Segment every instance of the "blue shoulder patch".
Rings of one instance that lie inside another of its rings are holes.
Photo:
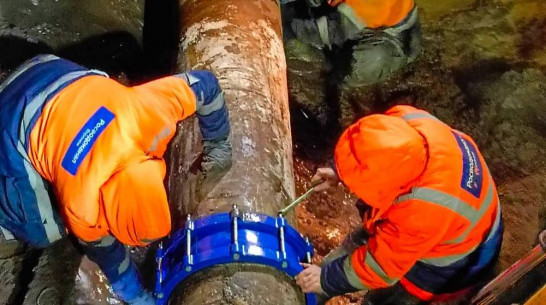
[[[61,163],[62,167],[72,175],[76,175],[79,167],[100,135],[116,116],[114,114],[104,107],[102,107],[96,111],[77,134],[73,141],[71,143]]]
[[[473,195],[474,197],[479,198],[482,190],[483,174],[483,168],[478,156],[477,149],[473,144],[462,137],[458,133],[453,132],[463,156],[463,173],[461,183],[461,187]]]

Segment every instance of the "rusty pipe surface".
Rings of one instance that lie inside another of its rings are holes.
[[[230,112],[231,136],[233,147],[233,166],[222,178],[206,178],[199,174],[192,174],[190,169],[201,150],[199,134],[195,120],[187,120],[181,124],[171,147],[168,185],[170,201],[173,205],[173,225],[178,228],[186,215],[201,216],[231,210],[232,204],[237,204],[240,210],[276,215],[279,209],[290,202],[295,194],[293,174],[291,134],[290,130],[285,58],[283,49],[280,10],[276,0],[180,0],[181,30],[180,54],[178,60],[178,72],[199,69],[210,69],[216,74],[224,91]],[[205,270],[186,281],[174,294],[170,304],[302,304],[303,296],[292,280],[272,268],[254,265],[235,265],[230,267],[220,266]]]
[[[178,214],[189,214],[201,216],[230,210],[233,203],[242,209],[274,215],[294,197],[294,188],[291,137],[289,119],[286,68],[282,39],[279,7],[275,0],[255,0],[251,1],[229,0],[182,0],[180,4],[181,16],[181,48],[178,63],[179,71],[198,69],[210,69],[217,75],[223,88],[230,112],[231,128],[231,138],[233,145],[233,165],[230,171],[220,179],[208,180],[189,172],[189,168],[200,152],[200,137],[195,121],[189,120],[182,125],[171,149],[177,152],[170,157],[171,171],[168,185],[172,202],[178,205]]]

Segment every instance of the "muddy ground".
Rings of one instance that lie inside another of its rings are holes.
[[[545,226],[546,168],[543,157],[546,149],[546,39],[546,2],[533,0],[437,1],[418,0],[423,26],[423,52],[417,61],[385,83],[348,92],[338,91],[333,98],[324,90],[314,93],[317,88],[324,88],[323,77],[330,69],[322,53],[287,41],[289,87],[291,91],[292,120],[295,143],[295,161],[297,190],[301,194],[309,185],[309,180],[317,167],[330,157],[338,132],[362,115],[382,111],[397,103],[413,104],[429,111],[447,123],[472,136],[481,148],[499,189],[505,225],[504,241],[500,261],[500,269],[506,269],[535,245],[538,232]],[[360,223],[350,195],[340,187],[326,194],[316,195],[298,209],[298,224],[303,233],[310,235],[317,249],[317,261],[336,245],[349,231]],[[337,298],[328,304],[358,304],[358,296]],[[303,63],[293,52],[307,52]],[[300,68],[309,66],[309,62],[313,63],[314,70]]]

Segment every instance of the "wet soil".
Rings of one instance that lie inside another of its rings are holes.
[[[303,63],[298,63],[287,48],[292,125],[295,153],[294,160],[297,194],[302,194],[309,186],[310,177],[331,155],[338,131],[362,115],[382,111],[392,104],[405,102],[427,109],[447,123],[473,136],[481,148],[498,185],[505,224],[504,242],[501,257],[501,265],[504,269],[522,256],[536,243],[536,235],[546,222],[546,166],[542,156],[546,147],[544,106],[546,99],[544,73],[546,69],[546,2],[539,0],[417,0],[423,18],[424,50],[418,61],[384,84],[348,92],[339,92],[338,98],[323,102],[333,95],[320,89],[325,87],[324,77],[330,68],[320,52],[309,50]],[[169,72],[177,51],[178,34],[176,1],[148,1],[139,9],[127,11],[135,1],[107,1],[103,4],[92,4],[49,0],[7,1],[0,3],[0,79],[23,60],[38,53],[53,52],[88,66],[105,70],[124,83],[136,83]],[[68,304],[117,304],[104,282],[104,278],[94,265],[66,247],[58,247],[41,259],[42,252],[0,263],[1,295],[20,284],[14,274],[19,273],[23,262],[30,266],[23,286],[32,287],[33,269],[37,265],[36,279],[45,274],[39,282],[43,289],[59,275],[76,280],[61,289],[75,289]],[[314,261],[318,262],[360,223],[353,203],[355,198],[339,187],[325,194],[316,194],[297,209],[298,224],[302,233],[310,237],[316,248]],[[336,298],[330,304],[358,304],[359,295]],[[51,265],[50,256],[72,268],[69,277],[66,269]],[[23,303],[25,295],[16,292],[18,305]],[[151,256],[140,252],[138,256],[144,262]],[[48,7],[62,13],[47,14]],[[153,269],[153,262],[142,264]],[[88,20],[103,20],[93,25]],[[54,276],[48,273],[48,267],[55,271]],[[92,17],[68,18],[79,15]]]
[[[313,257],[313,263],[320,263],[323,257],[340,244],[346,235],[361,225],[361,221],[358,215],[358,211],[354,205],[356,198],[340,186],[322,193],[315,193],[305,202],[296,208],[296,214],[298,222],[298,230],[305,236],[309,237],[315,248],[315,254]],[[316,163],[308,160],[304,160],[296,155],[294,158],[294,163],[296,190],[297,194],[302,194],[311,187],[311,178],[319,166],[326,166],[326,163]],[[328,303],[331,305],[354,304],[359,304],[360,294],[352,294],[346,296],[338,297]]]
[[[466,1],[417,1],[422,18],[423,30],[423,51],[417,61],[383,84],[338,93],[335,103],[325,100],[325,89],[314,95],[309,88],[325,88],[317,72],[328,68],[322,57],[315,50],[307,51],[303,64],[301,57],[290,56],[292,51],[302,52],[303,48],[286,42],[295,152],[296,193],[303,192],[316,168],[330,158],[339,131],[364,115],[383,111],[394,104],[411,104],[429,111],[445,122],[473,137],[483,153],[498,186],[505,226],[504,240],[500,260],[500,268],[505,269],[528,252],[537,242],[537,235],[546,225],[546,165],[543,157],[546,146],[546,101],[546,57],[544,38],[546,3],[532,0]],[[353,207],[353,198],[340,187],[327,194],[316,195],[296,211],[301,231],[310,236],[317,250],[316,261],[337,245],[344,235],[360,223]],[[357,304],[357,297],[333,299],[330,304]],[[309,70],[316,76],[307,76]]]

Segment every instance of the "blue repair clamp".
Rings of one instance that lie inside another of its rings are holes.
[[[264,214],[248,213],[241,213],[235,205],[230,213],[219,213],[193,220],[188,216],[185,227],[179,230],[161,244],[156,254],[157,274],[155,293],[158,305],[166,305],[174,289],[187,278],[198,271],[221,264],[238,263],[251,263],[269,266],[281,271],[292,278],[303,270],[301,262],[310,262],[314,250],[308,239],[304,238],[292,227],[287,223],[285,218],[281,215],[275,218]],[[315,294],[305,294],[306,305],[316,305]]]

